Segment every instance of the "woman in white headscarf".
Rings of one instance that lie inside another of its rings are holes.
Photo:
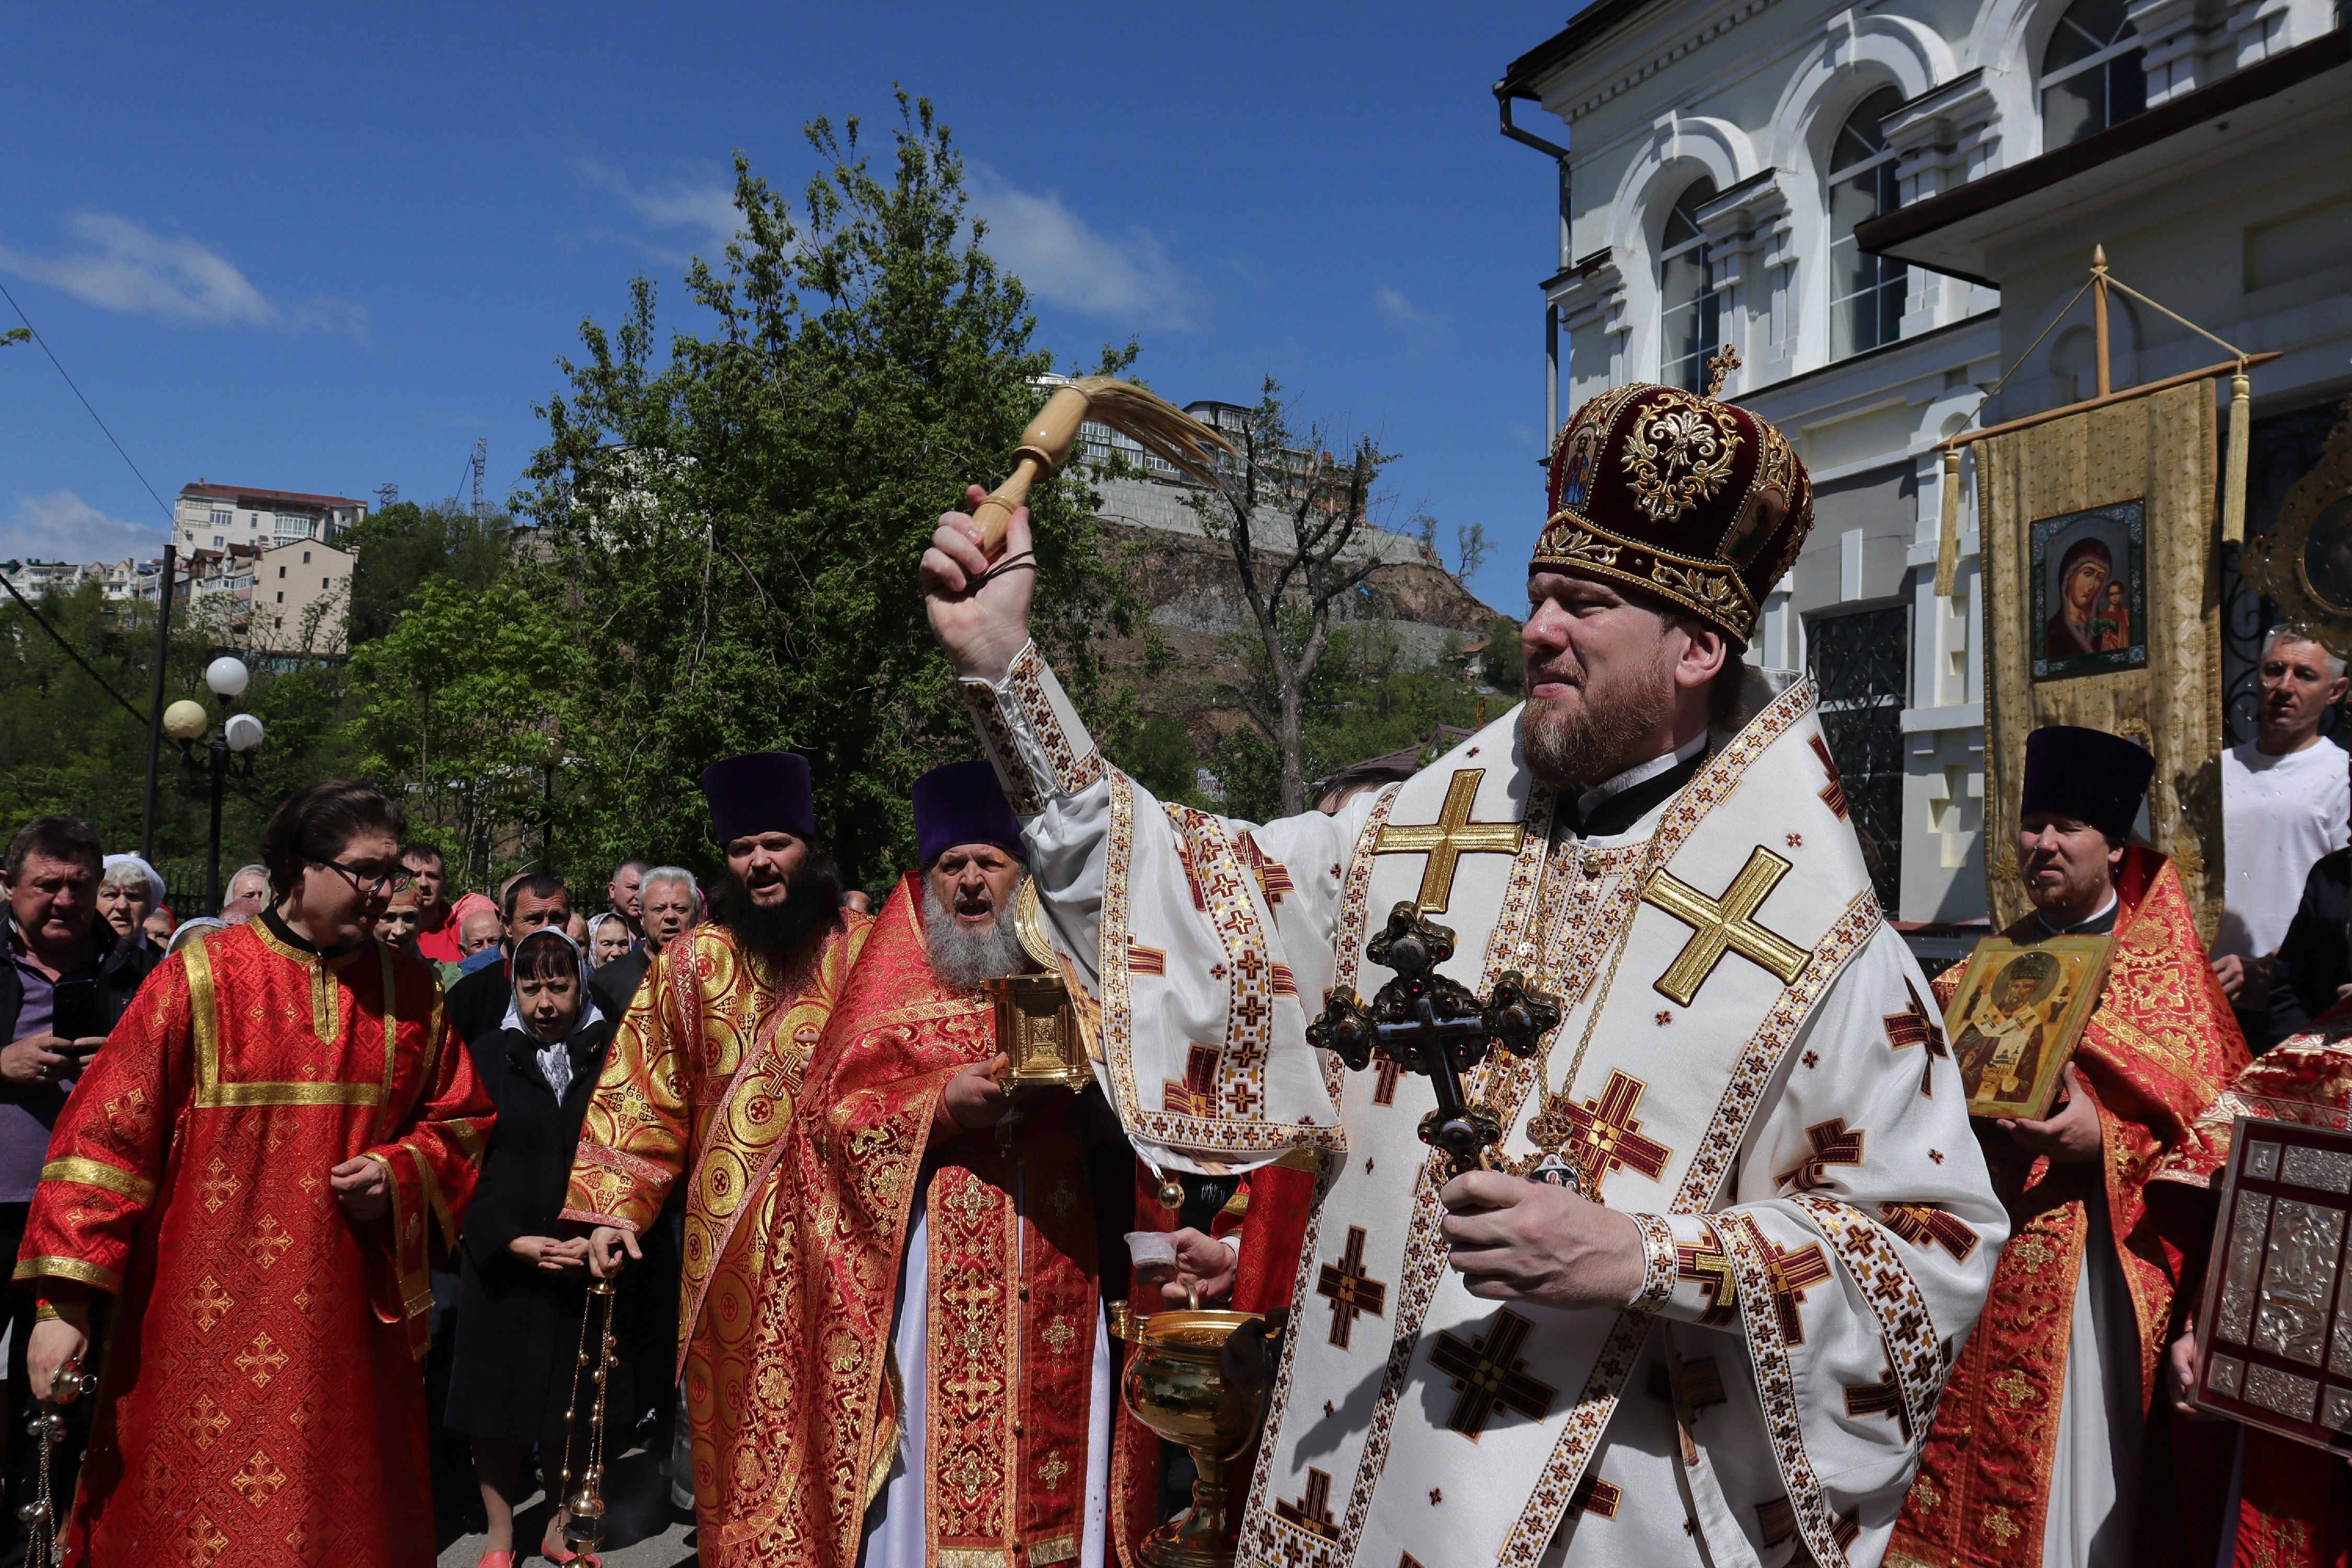
[[[469,1044],[476,1068],[498,1107],[498,1119],[460,1239],[461,1279],[446,1425],[471,1435],[489,1533],[480,1568],[508,1568],[526,1554],[514,1550],[515,1506],[529,1493],[528,1458],[535,1442],[551,1495],[564,1455],[563,1425],[585,1300],[585,1240],[567,1237],[558,1218],[587,1101],[600,1073],[612,1027],[587,990],[587,965],[580,947],[561,929],[546,928],[523,937],[512,957],[513,997],[501,1026]],[[551,1518],[541,1551],[553,1562],[567,1562],[561,1509]],[[628,1409],[625,1389],[607,1388],[607,1411]]]

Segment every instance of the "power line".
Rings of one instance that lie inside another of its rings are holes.
[[[168,523],[175,520],[173,510],[163,500],[68,372],[45,338],[30,321],[29,318],[4,283],[0,283],[0,293],[15,310],[29,332],[120,455],[163,511]],[[16,595],[22,604],[24,598],[20,594]]]
[[[134,707],[104,679],[62,635],[48,622],[5,574],[0,574],[0,583],[32,618],[95,683],[142,725],[148,724],[149,715]]]

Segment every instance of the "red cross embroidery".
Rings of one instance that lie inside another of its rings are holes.
[[[1696,1283],[1709,1303],[1696,1321],[1705,1326],[1723,1326],[1738,1321],[1737,1286],[1729,1259],[1717,1239],[1709,1232],[1699,1244],[1676,1244],[1676,1271],[1678,1280]]]
[[[1327,1539],[1336,1540],[1339,1531],[1329,1506],[1331,1478],[1324,1470],[1309,1468],[1304,1495],[1297,1503],[1278,1498],[1273,1505],[1278,1518]]]
[[[1338,1348],[1349,1348],[1354,1321],[1360,1313],[1384,1316],[1386,1285],[1369,1277],[1364,1270],[1363,1254],[1367,1234],[1362,1227],[1350,1226],[1343,1252],[1336,1264],[1321,1264],[1316,1293],[1330,1301],[1332,1316],[1328,1342]]]
[[[1884,1369],[1882,1381],[1860,1385],[1844,1385],[1843,1392],[1847,1415],[1857,1417],[1874,1415],[1890,1415],[1896,1421],[1904,1441],[1907,1444],[1912,1438],[1912,1422],[1890,1363]]]
[[[1587,1180],[1597,1184],[1616,1170],[1630,1168],[1654,1181],[1661,1178],[1673,1153],[1667,1146],[1641,1133],[1642,1121],[1633,1114],[1647,1086],[1615,1068],[1600,1096],[1579,1105],[1559,1095],[1549,1095],[1545,1112],[1531,1122],[1528,1130],[1539,1144],[1548,1145],[1564,1131],[1572,1160]],[[1569,1125],[1564,1129],[1559,1124],[1563,1117]]]
[[[1890,1204],[1882,1205],[1880,1211],[1889,1230],[1914,1245],[1924,1247],[1931,1243],[1941,1246],[1956,1261],[1965,1261],[1978,1245],[1980,1238],[1971,1227],[1950,1213],[1927,1205]]]
[[[1207,1116],[1213,1113],[1216,1098],[1216,1080],[1221,1053],[1216,1047],[1195,1044],[1189,1047],[1184,1080],[1163,1080],[1163,1110],[1186,1116]]]
[[[1821,1245],[1813,1243],[1795,1251],[1783,1250],[1778,1244],[1767,1241],[1765,1258],[1769,1286],[1784,1341],[1791,1346],[1804,1343],[1801,1311],[1808,1288],[1828,1282],[1833,1275]]]
[[[1466,1342],[1449,1332],[1439,1331],[1429,1353],[1432,1366],[1453,1378],[1458,1397],[1445,1422],[1448,1428],[1476,1439],[1499,1405],[1539,1422],[1549,1415],[1558,1390],[1527,1374],[1519,1351],[1532,1331],[1533,1322],[1504,1308],[1486,1334]]]
[[[1907,1006],[1903,1012],[1882,1017],[1890,1048],[1898,1051],[1917,1044],[1925,1047],[1920,1089],[1922,1095],[1932,1098],[1933,1058],[1948,1057],[1949,1053],[1939,1020],[1926,1007],[1906,978]]]
[[[1381,1106],[1392,1106],[1402,1064],[1391,1058],[1382,1055],[1374,1063],[1377,1076],[1373,1103]]]
[[[1861,1129],[1848,1130],[1843,1118],[1834,1118],[1806,1129],[1811,1150],[1799,1163],[1778,1176],[1777,1180],[1800,1191],[1808,1191],[1825,1184],[1827,1165],[1859,1166],[1863,1162],[1865,1134]]]
[[[1610,1519],[1616,1517],[1622,1495],[1621,1488],[1588,1474],[1578,1486],[1568,1506],[1571,1514],[1589,1512],[1597,1517]]]
[[[1838,768],[1823,738],[1816,735],[1808,742],[1827,773],[1828,784],[1817,794],[1837,818],[1843,819],[1848,816],[1849,806]]]

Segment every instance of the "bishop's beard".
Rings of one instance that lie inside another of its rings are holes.
[[[1542,673],[1541,679],[1563,681],[1579,689],[1579,699],[1573,702],[1529,698],[1522,710],[1518,726],[1522,757],[1536,780],[1557,789],[1590,789],[1643,760],[1643,742],[1658,730],[1672,711],[1675,689],[1670,665],[1640,663],[1605,675],[1576,664],[1563,649],[1557,665]]]
[[[949,989],[961,992],[977,991],[986,981],[1022,973],[1030,966],[1025,951],[1021,947],[1012,917],[1013,900],[1009,898],[986,932],[971,932],[961,928],[927,878],[924,882],[923,927],[930,965],[936,977]]]
[[[732,868],[723,869],[708,891],[712,917],[733,934],[743,949],[768,963],[779,974],[793,966],[810,938],[838,923],[842,885],[837,866],[827,852],[812,847],[787,878],[785,900],[780,904],[761,906]]]

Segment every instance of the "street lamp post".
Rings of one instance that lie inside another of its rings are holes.
[[[241,659],[225,655],[207,666],[205,680],[219,702],[224,721],[207,744],[205,761],[199,763],[194,746],[213,729],[204,705],[190,699],[174,702],[163,714],[163,729],[180,745],[184,763],[208,771],[210,789],[210,823],[205,888],[212,912],[218,913],[222,901],[219,872],[223,800],[233,752],[251,773],[250,754],[263,741],[263,725],[255,715],[233,711],[234,702],[249,685],[250,671]]]

